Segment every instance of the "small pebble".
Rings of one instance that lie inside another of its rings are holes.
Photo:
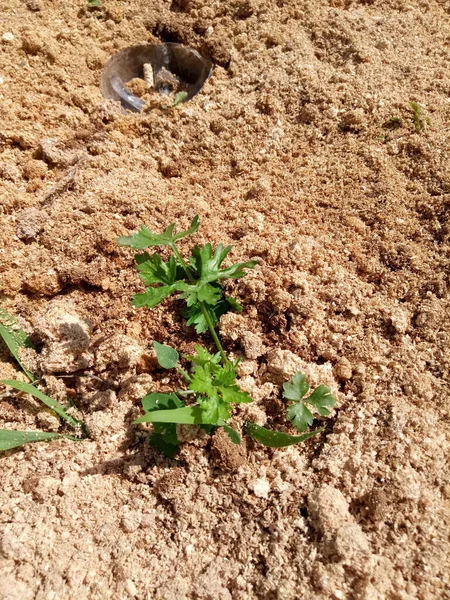
[[[263,479],[258,479],[249,483],[249,487],[257,497],[267,499],[270,491],[270,484],[267,480]]]
[[[2,36],[2,41],[6,42],[10,42],[14,40],[14,34],[10,32],[5,32]]]
[[[137,590],[136,586],[132,580],[131,579],[127,579],[125,582],[125,586],[126,590],[131,597],[135,597],[137,594]]]

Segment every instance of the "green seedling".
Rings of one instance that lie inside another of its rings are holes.
[[[221,281],[228,278],[237,279],[245,275],[245,269],[254,268],[257,262],[252,260],[233,265],[224,269],[220,267],[231,250],[231,246],[224,247],[220,244],[214,252],[210,244],[194,247],[188,262],[184,260],[176,245],[177,240],[197,232],[199,225],[199,217],[195,216],[188,230],[174,234],[175,224],[171,224],[162,234],[155,234],[143,225],[137,234],[118,238],[118,244],[140,250],[155,246],[168,246],[172,252],[169,261],[164,262],[156,251],[151,255],[144,253],[135,257],[140,278],[147,287],[145,293],[134,295],[133,306],[153,308],[170,296],[176,293],[186,301],[185,315],[188,320],[186,324],[194,326],[198,334],[209,330],[224,363],[228,362],[215,328],[220,316],[231,310],[242,311],[240,304],[233,298],[226,296],[221,286]]]
[[[174,108],[181,103],[187,98],[188,94],[186,91],[181,91],[177,93],[176,92],[173,103],[170,105],[163,105],[162,108],[165,109],[170,109]]]
[[[398,116],[393,116],[387,120],[384,124],[384,125],[387,129],[394,130],[398,129],[402,127],[403,123],[402,119]]]
[[[87,0],[88,9],[89,8],[102,8],[103,5],[101,0]]]
[[[431,119],[423,114],[423,110],[422,106],[418,103],[413,101],[408,104],[413,113],[413,117],[414,125],[416,132],[419,133],[426,129],[427,126],[431,126]]]
[[[8,314],[7,312],[0,308],[0,335],[4,341],[13,356],[28,378],[31,382],[35,381],[34,375],[26,368],[21,359],[19,353],[21,348],[33,348],[33,345],[29,337],[25,331],[21,329],[16,320],[13,316]]]
[[[36,387],[36,378],[24,365],[19,353],[21,348],[32,348],[33,346],[26,332],[22,330],[15,319],[4,310],[0,308],[0,335],[13,356],[32,383],[27,383],[16,380],[0,380],[0,384],[10,387],[18,391],[27,393],[38,399],[55,413],[62,418],[72,427],[79,430],[84,428],[84,424],[73,417],[68,413],[65,407],[45,394]],[[0,430],[0,451],[17,447],[29,442],[42,441],[64,437],[73,440],[78,438],[69,435],[52,433],[3,430]]]
[[[169,394],[152,393],[144,397],[142,402],[145,414],[134,423],[151,423],[155,426],[149,442],[170,457],[174,456],[180,443],[177,436],[177,425],[199,425],[208,431],[221,426],[234,444],[240,444],[240,434],[228,424],[234,405],[253,401],[248,393],[240,389],[237,380],[238,361],[230,361],[226,355],[215,327],[221,315],[230,310],[240,311],[241,307],[235,299],[225,295],[221,282],[226,279],[237,279],[245,276],[245,270],[254,268],[257,263],[251,260],[223,268],[223,264],[232,248],[220,245],[214,250],[210,244],[194,247],[188,260],[184,260],[176,245],[177,240],[197,232],[199,225],[199,217],[195,216],[188,229],[174,234],[175,225],[171,224],[162,234],[156,234],[143,225],[136,234],[119,238],[118,244],[140,250],[155,246],[167,246],[172,253],[168,261],[164,261],[157,252],[150,255],[146,252],[135,256],[140,278],[147,287],[145,293],[136,294],[133,299],[134,306],[153,308],[170,296],[176,294],[187,303],[184,313],[188,325],[193,326],[198,334],[209,331],[218,351],[215,355],[200,346],[195,346],[196,355],[183,358],[190,363],[187,371],[181,366],[179,353],[174,349],[154,341],[158,364],[165,369],[176,369],[186,383],[185,388]],[[307,399],[303,398],[309,389],[303,374],[296,374],[291,383],[285,383],[285,398],[291,400],[287,416],[298,430],[303,432],[313,421],[312,414],[305,404],[311,405],[320,416],[328,415],[335,401],[328,388],[320,385]],[[322,429],[294,436],[281,432],[272,431],[249,422],[244,429],[248,435],[269,447],[283,447],[304,441],[322,431]]]
[[[309,386],[303,373],[297,373],[290,382],[285,383],[283,386],[284,391],[283,395],[285,399],[291,402],[287,410],[287,417],[299,432],[305,432],[312,424],[314,419],[313,414],[306,404],[311,406],[313,410],[321,416],[328,416],[336,401],[335,397],[331,393],[330,388],[320,384],[307,398],[303,397],[309,392]]]

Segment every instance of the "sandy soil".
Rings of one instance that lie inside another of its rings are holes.
[[[92,441],[33,444],[0,458],[0,599],[5,600],[163,599],[234,600],[426,600],[450,598],[449,537],[450,482],[448,465],[450,341],[449,263],[450,237],[450,4],[445,0],[233,0],[226,2],[207,0],[105,0],[100,10],[87,10],[85,1],[0,0],[0,301],[31,333],[39,351],[30,360],[44,379],[43,389],[62,401],[69,397],[92,430]],[[322,436],[286,450],[269,450],[249,441],[238,456],[219,439],[201,437],[185,443],[178,463],[164,459],[148,446],[146,434],[129,425],[140,412],[140,398],[149,391],[168,389],[172,383],[157,367],[147,345],[153,338],[189,351],[196,338],[185,328],[178,305],[170,302],[152,311],[131,308],[130,296],[141,289],[130,250],[117,247],[114,239],[144,223],[156,231],[175,221],[184,227],[197,212],[203,220],[196,242],[232,243],[234,260],[261,259],[256,271],[232,287],[244,306],[243,315],[225,317],[220,327],[228,353],[243,354],[242,383],[255,396],[255,405],[237,410],[236,424],[249,418],[283,427],[280,382],[301,366],[315,382],[329,383],[338,393],[338,404]],[[174,110],[127,116],[104,103],[99,90],[101,68],[112,53],[128,45],[157,40],[187,43],[215,62],[214,74],[198,97]],[[5,396],[0,404],[0,427],[66,431],[56,420],[29,399]],[[5,348],[0,347],[0,378],[20,376]],[[418,101],[432,124],[416,132],[410,102]]]

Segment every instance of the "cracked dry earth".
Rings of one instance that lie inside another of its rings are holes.
[[[103,7],[89,10],[85,1],[0,0],[0,302],[32,336],[37,350],[25,359],[42,379],[41,388],[57,400],[73,403],[92,431],[91,441],[32,444],[0,457],[0,599],[5,600],[183,599],[211,600],[433,600],[449,598],[449,414],[450,4],[445,0],[154,0],[103,0]],[[249,419],[281,429],[286,426],[280,385],[298,369],[335,390],[339,400],[322,434],[301,445],[273,451],[249,440],[237,451],[219,433],[211,438],[187,432],[178,462],[166,460],[147,444],[148,433],[133,426],[144,393],[171,390],[177,382],[158,369],[148,344],[154,339],[189,353],[197,339],[185,326],[178,304],[170,301],[152,311],[133,309],[129,298],[141,289],[130,250],[118,247],[115,239],[144,223],[158,232],[174,221],[184,228],[197,212],[203,221],[195,242],[234,244],[233,260],[260,259],[255,271],[229,287],[245,307],[242,314],[222,317],[220,329],[228,354],[243,357],[239,378],[256,403],[237,408],[234,424],[239,428]],[[156,108],[141,115],[123,115],[100,97],[100,71],[111,53],[134,43],[173,41],[190,45],[214,62],[214,73],[198,97],[170,112]],[[30,398],[1,391],[0,428],[65,431],[61,423]],[[22,377],[3,344],[0,348],[0,378]],[[421,104],[424,128],[416,130],[409,102]]]

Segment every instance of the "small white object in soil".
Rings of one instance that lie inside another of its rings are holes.
[[[3,85],[4,81],[4,79],[0,74],[0,85]]]
[[[154,88],[154,79],[153,68],[151,64],[147,63],[143,65],[144,79],[147,85],[147,88],[150,89]]]
[[[137,590],[136,586],[132,580],[131,579],[127,579],[125,582],[125,588],[129,595],[133,597],[135,597],[137,594]]]
[[[14,40],[14,34],[10,32],[5,32],[2,36],[2,41],[6,42],[10,42]]]
[[[270,483],[265,479],[258,479],[250,482],[249,487],[257,497],[267,499],[270,491]]]

